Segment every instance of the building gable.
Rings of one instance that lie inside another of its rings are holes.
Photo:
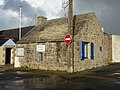
[[[67,32],[68,34],[68,20],[66,16],[65,18],[61,18],[57,19],[49,20],[45,23],[35,27],[25,36],[21,39],[23,40],[18,41],[18,43],[31,43],[42,42],[57,41],[64,41],[64,37]],[[78,35],[78,33],[80,33],[83,28],[84,28],[85,24],[91,21],[92,21],[93,18],[97,18],[95,14],[96,13],[86,13],[88,14],[75,15],[76,18],[75,18],[73,23],[75,24],[73,28],[74,28],[74,35]]]
[[[2,46],[16,46],[16,45],[13,40],[10,39],[6,41]]]

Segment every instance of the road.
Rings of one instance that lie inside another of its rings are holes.
[[[0,90],[120,90],[120,63],[116,64],[113,64],[94,69],[81,72],[72,74],[69,74],[65,72],[57,72],[43,71],[39,70],[15,69],[12,67],[8,65],[9,66],[0,66]]]

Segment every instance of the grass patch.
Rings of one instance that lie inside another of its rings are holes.
[[[23,67],[18,68],[18,70],[23,71],[30,71],[34,70],[26,66],[21,66]]]

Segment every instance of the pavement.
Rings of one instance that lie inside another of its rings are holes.
[[[84,71],[83,72],[79,72],[71,74],[65,72],[61,72],[45,71],[38,70],[22,69],[14,69],[13,66],[14,65],[10,65],[0,66],[0,90],[68,90],[66,89],[71,90],[120,90],[120,63],[116,63],[118,64],[113,64],[106,66],[105,66],[98,68],[93,69]]]

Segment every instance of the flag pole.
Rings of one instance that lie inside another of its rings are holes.
[[[21,40],[21,23],[22,25],[21,20],[22,16],[21,18],[21,12],[22,6],[20,6],[20,12],[19,21],[20,19],[19,28],[19,40]]]

